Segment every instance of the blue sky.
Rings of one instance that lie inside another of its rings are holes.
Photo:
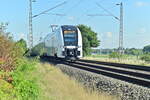
[[[98,33],[98,37],[101,41],[101,45],[100,48],[117,48],[118,46],[119,22],[112,17],[110,16],[100,16],[90,17],[86,15],[89,14],[108,14],[96,5],[96,3],[98,3],[113,13],[114,15],[119,17],[119,7],[114,4],[119,3],[122,1],[124,6],[124,47],[127,48],[135,47],[136,48],[143,48],[143,46],[150,44],[150,12],[149,14],[150,8],[150,0],[67,0],[66,4],[51,11],[48,14],[42,15],[38,17],[33,20],[34,40],[34,44],[37,44],[39,41],[39,37],[43,37],[51,31],[50,26],[52,24],[56,24],[60,25],[65,24],[74,24],[72,25],[84,24],[90,26],[94,31]],[[14,37],[15,40],[20,40],[18,39],[23,38],[27,40],[28,28],[28,11],[29,7],[28,6],[29,0],[1,0],[0,13],[0,22],[9,22],[8,31],[12,33]],[[42,11],[50,8],[66,0],[36,0],[37,2],[33,3],[33,15],[37,14]],[[64,16],[58,16],[52,14],[57,14],[55,13],[64,14],[66,15]]]

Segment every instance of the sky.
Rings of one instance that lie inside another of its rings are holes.
[[[66,1],[66,4],[56,8],[45,14],[40,16],[33,19],[33,27],[34,45],[40,42],[40,37],[44,38],[47,34],[51,32],[51,30],[50,25],[54,24],[61,25],[73,25],[84,24],[91,27],[98,35],[98,38],[101,42],[99,48],[118,48],[119,42],[118,44],[119,38],[119,21],[115,19],[111,16],[86,16],[89,14],[102,14],[107,15],[108,13],[104,11],[104,10],[97,6],[97,3],[101,5],[112,13],[117,17],[119,17],[120,10],[119,6],[115,5],[118,3],[123,2],[124,12],[124,48],[142,48],[146,45],[150,45],[150,12],[149,14],[150,8],[150,0],[36,0],[36,2],[33,2],[33,15],[35,15],[43,11],[53,7],[56,5]],[[28,28],[29,4],[29,0],[1,0],[0,13],[0,22],[8,22],[9,24],[7,31],[12,33],[13,36],[15,41],[16,41],[22,38],[26,40],[27,40],[27,36],[29,27]],[[64,16],[56,16],[56,14],[61,14]]]

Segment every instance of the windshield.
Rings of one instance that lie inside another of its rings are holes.
[[[72,31],[68,30],[70,31],[66,30],[62,33],[64,33],[64,42],[65,46],[77,46],[77,40],[78,42],[77,37],[77,32],[76,31]]]

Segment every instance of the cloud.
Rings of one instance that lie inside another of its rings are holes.
[[[24,39],[26,37],[25,34],[21,33],[19,36],[20,39]]]
[[[73,21],[74,19],[75,21],[75,17],[73,16],[69,16],[68,19]]]
[[[147,32],[147,29],[143,27],[139,29],[138,33],[141,33],[142,34]]]
[[[143,7],[149,5],[149,3],[148,2],[138,1],[134,4],[138,7]]]
[[[112,32],[107,32],[106,35],[107,33],[107,37],[112,38]]]

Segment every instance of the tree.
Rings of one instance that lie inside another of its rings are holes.
[[[25,40],[24,39],[20,39],[20,40],[16,42],[16,47],[19,48],[20,52],[20,55],[23,56],[26,52],[28,49],[27,48],[27,44]]]
[[[134,48],[128,49],[129,48],[125,49],[125,54],[134,55],[138,56],[143,54],[142,49],[138,49]]]
[[[11,33],[7,32],[6,33],[7,25],[8,24],[5,24],[1,23],[0,26],[0,70],[2,70],[8,72],[13,70],[14,69],[15,69],[17,62],[18,57],[19,59],[18,52],[19,50],[17,49],[13,40],[12,41],[12,37],[11,39],[9,35]]]
[[[146,62],[150,62],[150,53],[146,53],[148,54],[144,54],[140,56],[140,59],[146,61]]]
[[[140,59],[145,61],[150,62],[150,45],[145,46],[143,49],[143,53],[145,54],[141,55]]]
[[[149,53],[150,51],[150,45],[148,45],[144,47],[143,50],[144,53]]]
[[[7,23],[0,23],[0,35],[6,36],[4,37],[8,39],[8,40],[12,40],[13,38],[11,35],[11,33],[6,31],[7,30],[7,26],[10,24]]]
[[[44,43],[42,42],[36,45],[36,46],[32,48],[31,53],[30,55],[33,56],[42,56],[46,51],[44,45]]]
[[[98,47],[100,43],[99,39],[98,41],[97,33],[95,32],[89,27],[85,25],[78,25],[78,27],[80,30],[82,35],[83,41],[83,54],[86,55],[90,55],[91,51],[91,47]]]
[[[109,56],[109,58],[118,58],[118,59],[123,57],[124,56],[117,52],[112,52]]]

